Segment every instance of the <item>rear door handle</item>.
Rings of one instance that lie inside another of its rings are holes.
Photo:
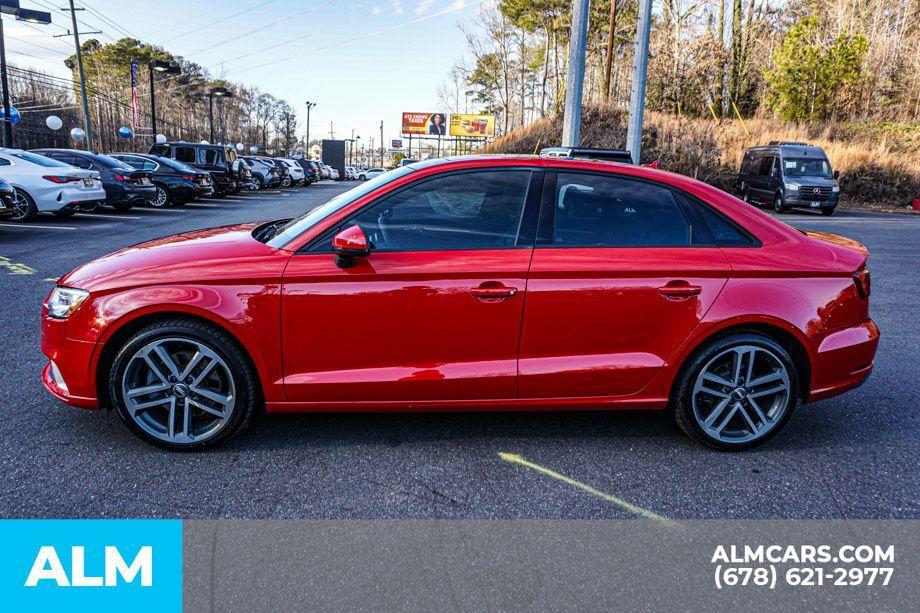
[[[699,286],[691,285],[685,282],[672,282],[664,286],[658,287],[658,292],[662,295],[668,298],[685,298],[699,295],[703,289]]]
[[[500,284],[486,282],[477,287],[469,289],[472,295],[482,300],[499,300],[512,297],[517,294],[517,288],[509,287]]]

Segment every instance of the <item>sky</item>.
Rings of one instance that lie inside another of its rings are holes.
[[[463,56],[467,46],[457,24],[474,18],[484,0],[140,0],[76,0],[81,30],[101,30],[105,33],[90,35],[104,42],[130,35],[143,41],[161,46],[208,69],[214,77],[251,85],[288,101],[298,112],[302,135],[306,127],[306,100],[317,102],[311,113],[311,139],[328,138],[332,129],[336,138],[350,138],[353,130],[365,146],[372,135],[379,144],[380,122],[384,122],[384,141],[397,137],[402,111],[439,112],[437,86],[446,79],[452,64]],[[67,77],[71,74],[62,61],[73,52],[73,37],[62,36],[70,26],[70,15],[58,9],[67,3],[61,0],[21,0],[20,7],[52,12],[52,25],[34,26],[3,16],[8,63]]]

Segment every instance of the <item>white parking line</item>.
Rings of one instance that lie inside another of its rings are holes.
[[[32,225],[16,223],[0,223],[0,227],[20,228],[37,229],[67,230],[76,230],[76,227],[61,226],[45,225]]]
[[[218,204],[203,204],[193,203],[195,204],[190,204],[186,206],[191,207],[190,210],[194,210],[196,208],[219,208],[222,206]]]
[[[84,218],[88,219],[95,218],[120,219],[140,219],[133,216],[123,215],[119,215],[107,214],[91,212],[80,213],[81,219]]]
[[[148,208],[138,209],[137,212],[142,214],[151,213],[162,213],[185,212],[189,212],[180,206],[179,207],[161,208]]]

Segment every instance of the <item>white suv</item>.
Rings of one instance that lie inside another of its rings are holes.
[[[11,219],[15,221],[26,221],[32,219],[40,212],[50,212],[60,217],[70,216],[78,210],[93,210],[106,201],[106,196],[98,172],[74,167],[38,154],[16,149],[0,148],[0,176],[8,180],[17,192],[15,207]]]

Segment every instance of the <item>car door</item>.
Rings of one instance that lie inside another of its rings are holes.
[[[516,397],[517,356],[526,276],[533,248],[533,224],[520,224],[525,207],[535,219],[538,207],[539,173],[525,168],[443,174],[420,180],[378,199],[291,258],[284,275],[282,306],[282,336],[285,389],[289,400],[303,402],[504,399]],[[330,246],[333,234],[352,225],[361,227],[373,247],[370,255],[348,269],[337,266]]]
[[[773,180],[772,176],[775,160],[775,156],[771,154],[767,154],[758,158],[758,163],[755,168],[756,172],[753,179],[759,196],[763,198],[772,199],[773,191],[771,185]]]
[[[729,265],[721,250],[711,246],[690,211],[680,201],[682,197],[663,184],[608,173],[592,174],[566,171],[547,174],[536,246],[528,278],[519,365],[520,397],[537,398],[626,396],[640,391],[699,323],[727,281]]]

